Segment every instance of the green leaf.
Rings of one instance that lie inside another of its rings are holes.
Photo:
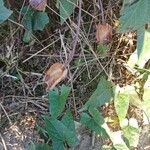
[[[70,92],[70,90],[71,88],[67,86],[63,85],[62,85],[60,89],[61,93],[59,95],[58,89],[55,88],[55,89],[49,92],[49,96],[48,97],[50,105],[49,106],[50,113],[53,117],[57,118],[62,112],[64,109],[67,98]]]
[[[60,21],[61,19],[61,24],[63,24],[66,20],[66,18],[67,20],[74,11],[75,5],[77,4],[77,0],[58,0],[57,2],[57,6],[59,7],[60,18],[61,16]]]
[[[32,38],[32,31],[26,30],[23,37],[23,41],[26,43],[29,43]]]
[[[70,130],[60,121],[54,118],[44,117],[46,129],[48,133],[48,134],[52,139],[53,140],[65,142],[68,142],[66,143],[70,146],[74,146],[78,144],[78,139],[74,136],[74,132]]]
[[[34,144],[32,141],[28,146],[28,148],[26,149],[31,150],[52,150],[50,146],[47,144]]]
[[[31,41],[32,37],[33,30],[35,31],[39,30],[41,31],[45,28],[46,24],[50,21],[49,20],[48,16],[46,12],[41,12],[35,11],[31,8],[27,6],[25,6],[24,8],[23,6],[22,13],[23,14],[24,14],[23,18],[22,23],[24,26],[26,30],[24,34],[23,40],[25,43],[29,43]]]
[[[29,8],[31,7],[25,6],[24,8],[23,6],[22,13],[24,15],[22,21],[23,26],[24,24],[25,29],[30,30],[28,31],[32,31],[32,18],[34,13],[33,9]]]
[[[131,30],[137,30],[143,26],[145,26],[146,23],[150,22],[150,0],[133,0],[132,3],[128,3],[127,5],[127,0],[124,0],[124,6],[122,10],[121,11],[120,23],[121,23],[120,31],[123,32],[125,32]]]
[[[105,122],[103,117],[100,112],[96,109],[92,107],[90,107],[89,110],[90,115],[91,115],[96,123],[101,126],[101,124],[102,126],[104,122]]]
[[[102,77],[98,85],[96,90],[95,91],[89,99],[85,104],[81,110],[85,110],[89,108],[89,107],[93,107],[93,108],[104,105],[105,103],[110,101],[114,94],[113,93],[113,88],[111,82],[107,81],[106,79]]]
[[[44,27],[45,29],[46,24],[50,23],[49,22],[49,18],[46,12],[36,12],[35,14],[34,12],[33,19],[33,30],[38,30],[43,31]]]
[[[125,119],[129,106],[129,101],[130,99],[129,94],[124,91],[125,92],[119,93],[121,92],[116,92],[115,97],[114,103],[116,112],[118,116],[120,122],[121,122]]]
[[[52,148],[47,144],[38,144],[37,143],[36,148],[35,150],[52,150]]]
[[[65,115],[63,117],[61,121],[70,131],[73,131],[75,137],[76,135],[75,126],[74,122],[73,117],[70,111],[67,111]]]
[[[90,113],[94,116],[94,118],[88,114],[86,113],[82,113],[81,115],[80,122],[85,125],[90,129],[94,131],[98,134],[103,135],[101,136],[107,137],[107,133],[106,133],[104,128],[102,126],[104,120],[103,119],[103,118],[99,112],[99,115],[97,110],[93,110],[93,111],[92,113],[92,109]],[[95,118],[98,117],[97,119]]]
[[[138,63],[139,67],[143,67],[145,64],[150,58],[150,41],[149,43],[150,39],[150,29],[147,30],[146,29],[142,35],[142,32],[139,33],[138,35],[139,35],[137,39],[137,44],[140,45],[140,43],[143,43],[143,46],[139,46],[137,50],[138,50],[138,56],[139,58]],[[144,37],[143,40],[142,39],[142,37]],[[141,38],[139,38],[140,36]]]
[[[115,144],[114,147],[116,150],[129,150],[129,149],[126,145],[122,144]]]
[[[63,141],[57,140],[52,140],[52,142],[53,150],[65,150],[65,149]]]
[[[139,129],[132,126],[125,126],[127,127],[123,128],[123,134],[125,138],[126,138],[131,148],[132,147],[137,147],[139,139]]]
[[[133,0],[131,4],[128,0],[124,0],[124,6],[121,12],[120,23],[121,23],[120,30],[122,32],[132,31],[131,30],[137,31],[137,48],[139,60],[139,62],[138,64],[142,63],[143,60],[148,58],[150,56],[150,52],[148,51],[149,45],[146,39],[146,37],[144,37],[144,33],[145,25],[146,24],[149,22],[150,22],[150,1],[148,0],[143,0],[145,1],[139,0]],[[146,33],[145,36],[148,36]],[[143,44],[144,41],[144,46]]]
[[[0,0],[0,25],[2,23],[9,18],[9,17],[12,13],[12,11],[8,9],[4,6],[4,4],[3,0]]]

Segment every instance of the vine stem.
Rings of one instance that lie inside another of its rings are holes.
[[[79,8],[78,21],[77,28],[76,29],[76,33],[73,45],[72,50],[69,55],[69,58],[66,63],[67,64],[69,65],[73,59],[75,52],[78,40],[79,36],[80,27],[81,23],[81,18],[82,4],[82,0],[79,0]]]

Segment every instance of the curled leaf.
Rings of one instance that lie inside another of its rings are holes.
[[[46,7],[47,3],[47,0],[30,0],[30,2],[29,2],[32,8],[33,8],[39,11],[44,11]]]
[[[68,70],[65,68],[64,64],[58,63],[53,64],[50,68],[49,68],[45,74],[43,81],[44,79],[44,81],[47,85],[47,90],[51,90],[52,89],[61,81],[66,78]]]
[[[100,23],[96,25],[96,37],[97,43],[103,43],[101,44],[105,43],[103,44],[110,42],[112,38],[112,26],[107,23],[103,23],[103,24]]]

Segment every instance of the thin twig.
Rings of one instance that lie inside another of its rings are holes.
[[[99,4],[101,15],[102,23],[105,23],[104,12],[102,1],[103,0],[99,0]]]
[[[24,63],[35,56],[43,51],[48,48],[55,43],[60,40],[59,38],[57,39],[48,45],[37,52],[35,53],[31,56],[24,60],[23,63]]]
[[[3,144],[4,150],[7,150],[7,147],[5,142],[0,132],[0,137]]]
[[[5,109],[1,103],[0,102],[0,106],[4,112],[10,124],[12,124],[12,122],[7,113]]]
[[[74,56],[77,44],[79,36],[80,27],[81,23],[81,11],[82,13],[81,9],[82,5],[82,0],[79,0],[79,9],[78,20],[78,24],[76,29],[76,33],[75,40],[74,41],[72,50],[70,54],[69,59],[67,62],[67,64],[71,64],[70,63],[72,60]]]

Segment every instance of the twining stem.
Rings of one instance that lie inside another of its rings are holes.
[[[70,63],[73,59],[75,52],[78,40],[79,36],[81,21],[81,16],[82,4],[82,0],[79,0],[79,11],[78,18],[78,22],[76,30],[76,33],[73,45],[72,51],[70,53],[69,58],[67,62],[68,66]]]

